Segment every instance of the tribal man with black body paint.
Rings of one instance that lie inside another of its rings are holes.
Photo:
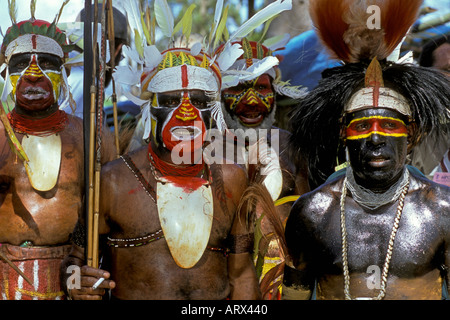
[[[2,99],[4,103],[10,96],[15,106],[7,115],[1,109],[2,115],[0,143],[0,299],[33,300],[59,300],[65,298],[60,282],[60,264],[71,248],[69,238],[82,211],[83,191],[83,127],[81,119],[68,114],[62,109],[71,105],[69,90],[64,62],[67,58],[68,45],[65,34],[57,28],[55,22],[51,23],[33,18],[13,24],[5,34],[1,50],[1,60],[5,67],[5,87]]]
[[[297,99],[305,95],[304,91],[280,81],[281,76],[279,69],[275,66],[271,66],[264,72],[256,73],[252,76],[247,75],[236,85],[222,90],[222,107],[225,121],[229,130],[225,136],[226,142],[225,147],[233,145],[235,161],[245,168],[251,183],[259,183],[267,189],[273,202],[278,200],[280,204],[276,206],[276,217],[279,221],[280,225],[284,225],[293,202],[299,196],[309,191],[308,175],[306,165],[302,157],[293,162],[288,144],[290,133],[274,126],[276,111],[276,96],[281,94],[286,95],[293,99]],[[280,251],[276,238],[272,237],[274,231],[268,216],[270,212],[264,212],[259,208],[257,214],[258,219],[261,215],[267,215],[261,221],[260,225],[263,235],[258,241],[259,254],[255,260],[262,280],[269,269],[281,264],[283,255]],[[278,63],[277,57],[273,56],[273,51],[259,42],[243,39],[235,43],[242,45],[243,54],[230,69],[251,71],[258,64],[269,63],[271,59]],[[278,291],[262,287],[266,298],[272,297],[276,298]]]
[[[450,249],[450,189],[429,180],[415,168],[406,165],[406,156],[428,131],[441,130],[442,119],[449,119],[450,92],[448,79],[437,71],[397,63],[395,57],[391,56],[392,50],[400,44],[409,27],[415,20],[421,1],[380,1],[383,25],[380,30],[355,29],[347,23],[366,17],[367,8],[356,1],[346,5],[333,1],[317,0],[311,2],[311,11],[314,23],[328,48],[346,64],[325,71],[323,80],[303,101],[293,121],[300,128],[294,133],[296,146],[305,146],[298,138],[310,139],[310,143],[327,147],[331,155],[336,155],[338,138],[346,146],[349,165],[329,178],[323,185],[300,198],[293,206],[286,227],[285,235],[290,257],[291,268],[285,268],[283,294],[285,299],[309,299],[316,284],[316,299],[385,299],[406,300],[441,299],[449,285]],[[336,25],[344,25],[347,37],[352,35],[359,39],[371,39],[367,42],[340,41],[343,37]],[[317,146],[307,149],[310,168],[315,166],[317,157],[321,152]],[[402,22],[391,30],[385,26],[393,23],[391,12],[396,12],[395,22]],[[334,135],[318,137],[325,128]],[[333,15],[326,13],[323,8],[328,8]]]

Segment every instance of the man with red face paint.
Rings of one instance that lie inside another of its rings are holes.
[[[308,175],[305,162],[301,159],[292,159],[288,144],[290,132],[274,126],[276,111],[276,94],[287,95],[291,98],[299,98],[304,95],[303,91],[280,81],[281,76],[279,69],[274,65],[263,72],[256,73],[252,76],[247,76],[236,85],[222,90],[222,107],[225,121],[229,130],[225,137],[227,141],[226,146],[234,145],[235,155],[235,161],[246,168],[249,179],[266,187],[273,201],[277,201],[276,216],[281,225],[285,224],[293,201],[299,196],[309,191]],[[259,225],[264,236],[258,240],[259,254],[255,263],[261,267],[259,271],[261,281],[269,269],[275,266],[280,266],[284,255],[280,250],[277,244],[277,239],[273,236],[273,229],[268,218],[264,217]],[[251,70],[257,65],[269,64],[270,59],[278,61],[273,55],[273,51],[260,43],[243,38],[238,44],[242,45],[243,54],[230,69],[235,70]],[[278,290],[271,290],[262,287],[266,298],[277,296]],[[263,212],[260,208],[256,216],[269,215],[269,212]],[[266,155],[260,152],[267,149]],[[257,152],[255,146],[260,148]],[[266,279],[264,283],[271,282]]]
[[[207,164],[203,158],[204,137],[207,129],[211,129],[214,123],[219,123],[221,75],[217,65],[211,62],[211,58],[202,52],[194,55],[189,48],[174,48],[162,52],[154,68],[145,71],[141,77],[142,99],[146,100],[143,110],[144,138],[150,140],[149,144],[106,165],[102,173],[99,235],[107,236],[106,246],[102,252],[103,262],[100,269],[83,266],[81,270],[81,289],[71,289],[72,299],[101,299],[107,289],[111,289],[111,299],[140,299],[144,300],[165,299],[255,299],[261,297],[251,255],[253,240],[251,218],[242,210],[238,210],[239,200],[248,183],[245,173],[239,166],[232,164]],[[83,243],[78,243],[64,265],[84,265]],[[92,286],[101,278],[105,279],[97,289]]]
[[[0,198],[0,299],[33,300],[57,300],[66,298],[60,284],[60,265],[63,258],[70,252],[70,236],[82,211],[83,187],[83,158],[82,123],[80,119],[66,113],[63,109],[71,104],[64,63],[70,48],[67,44],[65,34],[52,23],[33,18],[12,25],[6,32],[1,49],[1,64],[6,67],[5,87],[2,97],[4,103],[9,97],[14,102],[14,106],[7,116],[2,109],[2,116],[0,140]]]
[[[316,299],[354,299],[377,300],[385,299],[404,300],[441,299],[449,288],[450,246],[450,189],[426,179],[416,168],[406,165],[407,154],[429,131],[442,130],[442,124],[450,118],[450,96],[448,79],[440,73],[429,69],[400,64],[391,54],[401,41],[417,15],[421,1],[407,1],[408,8],[400,1],[379,2],[381,13],[397,12],[399,16],[386,15],[382,23],[390,24],[401,21],[406,24],[392,29],[383,24],[379,30],[367,31],[354,21],[367,18],[367,8],[359,2],[343,5],[334,1],[317,0],[311,2],[311,11],[314,23],[331,52],[345,62],[343,66],[324,71],[324,79],[302,102],[297,114],[293,115],[293,123],[300,128],[293,133],[296,146],[304,146],[307,142],[312,145],[306,149],[310,167],[315,167],[323,148],[333,157],[338,153],[336,139],[340,139],[347,149],[348,167],[337,172],[318,188],[300,198],[293,206],[286,227],[285,237],[289,252],[289,268],[285,268],[283,294],[285,299],[309,299],[314,289]],[[366,43],[342,38],[335,26],[343,23],[352,20],[356,29],[350,24],[346,33],[360,40],[369,33],[371,39]],[[347,51],[337,51],[350,44]]]

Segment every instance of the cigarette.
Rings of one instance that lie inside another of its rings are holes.
[[[106,278],[101,277],[92,287],[93,290],[97,289],[105,279]]]

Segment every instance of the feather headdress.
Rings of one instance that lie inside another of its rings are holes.
[[[142,106],[143,121],[149,120],[150,99],[155,90],[152,79],[161,71],[168,68],[175,68],[185,64],[190,68],[201,68],[210,72],[212,81],[207,79],[202,82],[212,84],[208,94],[217,96],[217,101],[212,113],[218,128],[224,130],[226,126],[220,106],[220,91],[224,86],[233,85],[242,75],[241,71],[223,78],[223,73],[230,67],[243,52],[241,45],[231,43],[236,37],[245,36],[256,28],[282,11],[290,9],[292,5],[291,0],[277,0],[256,14],[229,36],[226,27],[228,11],[228,6],[224,7],[224,0],[216,1],[215,11],[210,34],[204,36],[203,42],[194,43],[188,47],[192,28],[192,11],[196,8],[194,3],[187,9],[179,22],[175,24],[172,12],[166,0],[156,0],[154,4],[154,16],[148,7],[142,11],[135,0],[126,0],[124,6],[129,15],[130,27],[134,29],[135,41],[135,51],[129,47],[124,49],[124,53],[134,60],[134,66],[122,66],[116,67],[113,77],[117,83],[130,87],[134,87],[137,94],[131,95],[125,91],[122,93],[135,103]],[[168,40],[168,48],[162,51],[157,48],[155,38],[155,31],[157,26]],[[181,38],[186,39],[186,47],[175,48],[175,37],[181,32]],[[220,41],[226,41],[221,52],[215,52]],[[146,127],[144,139],[149,135],[150,128]]]
[[[450,119],[450,99],[449,80],[442,74],[434,70],[401,63],[391,56],[394,51],[400,45],[417,16],[422,0],[374,0],[370,1],[350,0],[337,1],[329,0],[310,0],[311,17],[317,32],[323,43],[333,56],[343,62],[342,66],[325,70],[319,83],[300,103],[299,107],[294,112],[291,119],[292,133],[291,143],[296,151],[295,157],[302,155],[308,159],[312,185],[317,186],[323,183],[334,171],[335,166],[339,164],[338,156],[344,157],[340,136],[341,122],[346,113],[354,98],[362,90],[369,90],[374,98],[370,103],[364,102],[361,107],[374,107],[378,102],[374,99],[383,87],[389,94],[389,98],[398,97],[403,107],[408,107],[410,111],[405,111],[417,128],[411,139],[411,147],[420,142],[425,136],[433,131],[439,134],[447,129],[442,125]],[[371,22],[372,12],[377,12],[373,18],[379,17],[379,25]],[[331,133],[324,136],[324,132]]]
[[[68,53],[75,47],[68,43],[65,32],[56,27],[64,7],[70,0],[65,0],[52,23],[43,20],[39,20],[35,18],[36,0],[30,0],[30,20],[16,21],[16,2],[13,0],[8,0],[9,14],[12,22],[12,26],[8,28],[4,36],[0,51],[0,72],[3,72],[6,68],[5,83],[0,100],[6,102],[13,89],[12,84],[10,80],[8,66],[10,57],[15,54],[34,52],[45,52],[60,57],[64,63],[68,57]],[[28,158],[25,152],[17,138],[7,117],[3,106],[0,101],[0,117],[7,133],[8,141],[12,150],[24,163],[27,167]],[[59,98],[59,108],[64,109],[69,105],[74,111],[75,105],[69,87],[65,67],[61,67],[61,72],[62,76],[61,91]]]

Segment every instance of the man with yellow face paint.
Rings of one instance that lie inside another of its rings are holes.
[[[9,96],[15,105],[8,114],[3,109],[0,136],[0,196],[2,200],[0,206],[0,299],[31,300],[58,300],[66,298],[60,286],[60,265],[63,258],[70,252],[70,236],[75,227],[77,219],[83,211],[83,127],[81,119],[68,114],[62,109],[70,105],[71,100],[67,83],[67,76],[64,64],[69,47],[66,43],[66,36],[55,24],[33,18],[14,24],[6,32],[1,49],[0,59],[5,71],[5,88],[2,97],[5,102]]]

